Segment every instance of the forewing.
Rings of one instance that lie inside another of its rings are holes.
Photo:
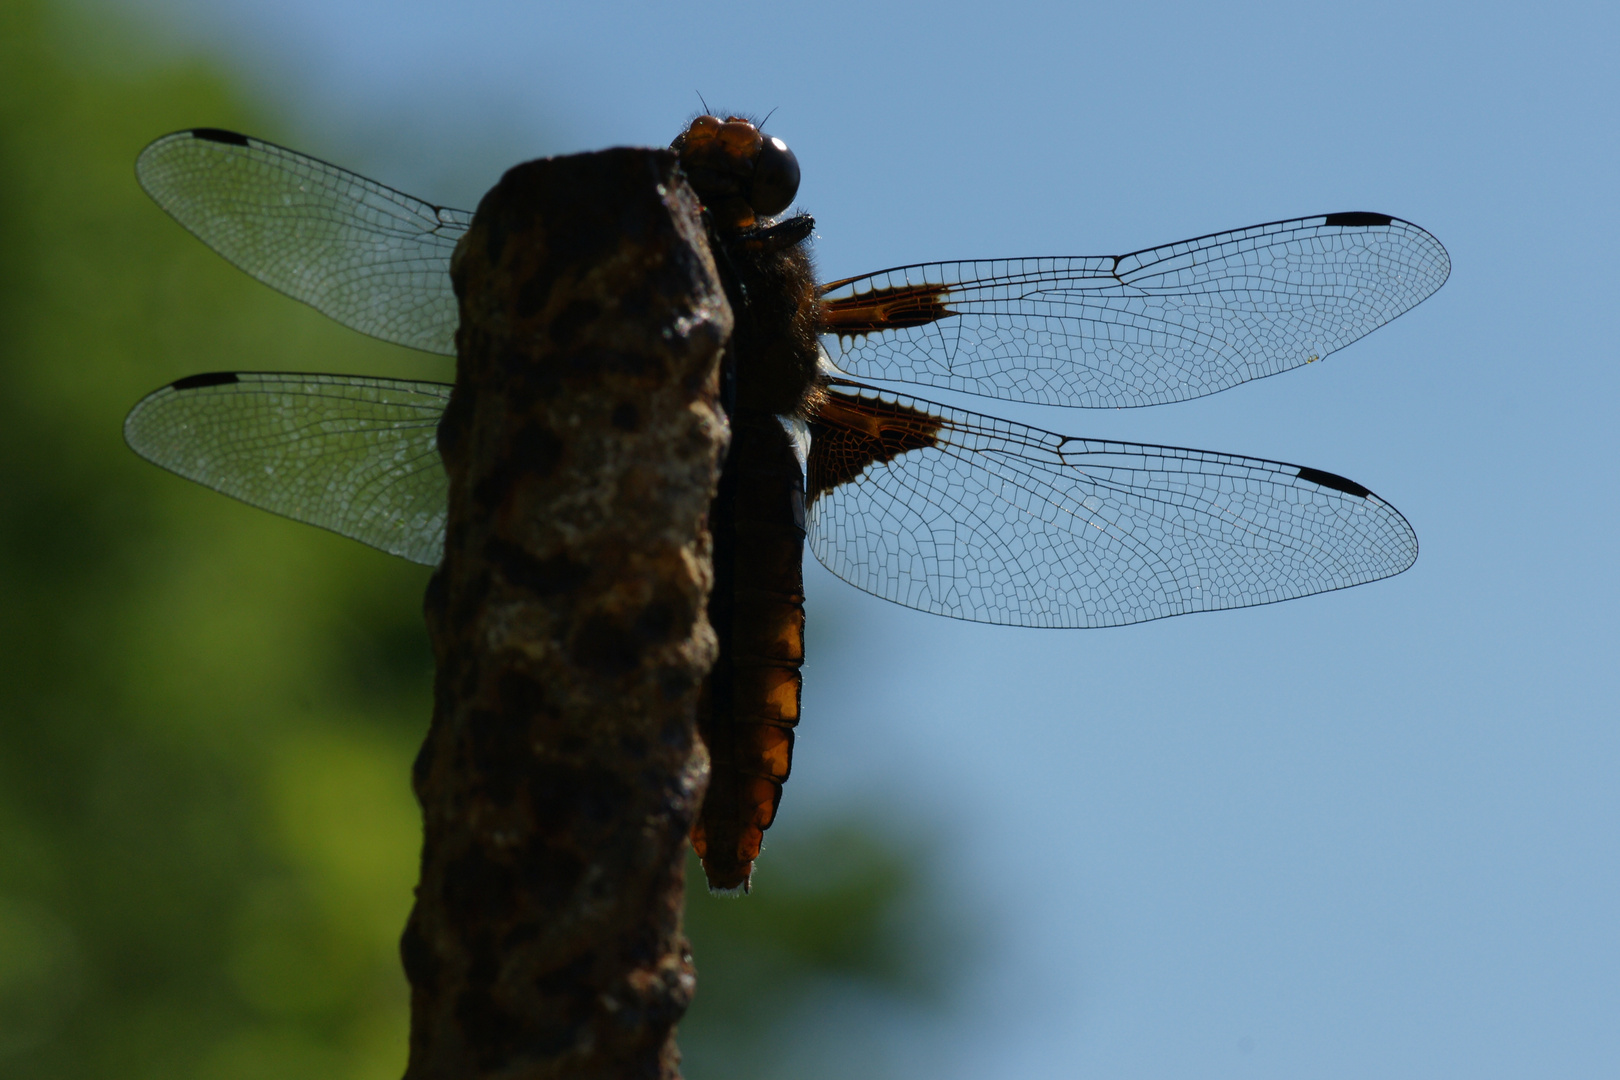
[[[1064,437],[1010,422],[839,382],[810,424],[807,528],[811,549],[832,572],[865,591],[906,606],[971,621],[1043,627],[1100,627],[1265,603],[1356,585],[1399,573],[1414,563],[1418,549],[1414,531],[1395,509],[1359,485],[1330,473],[1272,461],[1169,447]]]
[[[1118,256],[1036,258],[921,264],[832,283],[823,288],[825,343],[838,368],[854,376],[935,386],[989,397],[1065,406],[1130,408],[1198,397],[1323,358],[1408,310],[1440,287],[1449,275],[1449,257],[1435,237],[1409,222],[1376,213],[1342,213],[1264,224]]]
[[[255,506],[344,535],[418,563],[437,565],[442,555],[449,486],[436,446],[436,427],[449,399],[449,385],[330,375],[230,373],[184,378],[147,396],[128,414],[124,430],[129,445],[144,458],[180,475]]]
[[[456,243],[471,223],[471,213],[429,204],[342,169],[260,140],[212,128],[173,133],[150,144],[137,159],[137,175],[143,188],[168,213],[222,256],[254,277],[346,325],[383,340],[453,356],[458,310],[449,277],[450,256]]]

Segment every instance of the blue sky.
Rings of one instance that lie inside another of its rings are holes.
[[[1620,710],[1616,706],[1617,388],[1617,30],[1613,6],[1450,4],[951,4],[687,5],[137,0],[177,46],[216,49],[289,129],[262,133],[435,201],[471,206],[507,164],[544,154],[668,140],[699,104],[765,113],[804,166],[800,203],[818,218],[817,258],[827,278],[930,259],[1115,252],[1287,216],[1364,208],[1414,220],[1445,242],[1455,266],[1446,288],[1409,314],[1323,363],[1198,401],[1120,414],[965,404],[1065,432],[1180,444],[1306,463],[1357,479],[1400,507],[1418,531],[1423,554],[1400,578],[1322,597],[1109,631],[1029,632],[963,624],[892,607],[815,570],[808,581],[813,634],[799,750],[780,825],[893,789],[908,831],[943,851],[946,883],[984,923],[979,974],[945,1024],[913,1017],[895,1031],[896,1070],[921,1076],[1610,1077],[1620,1066]],[[176,376],[229,363],[188,357]]]

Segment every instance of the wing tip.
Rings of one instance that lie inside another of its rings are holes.
[[[237,373],[231,372],[216,372],[189,376],[176,380],[169,385],[168,389],[176,391],[184,391],[216,386],[233,384],[241,381]]]
[[[1391,215],[1362,211],[1351,211],[1326,214],[1323,223],[1328,226],[1349,227],[1386,227],[1398,220]]]
[[[191,137],[206,141],[245,147],[249,145],[249,138],[245,135],[224,129],[208,127],[199,127],[188,130]]]
[[[1299,467],[1296,475],[1300,479],[1359,498],[1366,498],[1372,495],[1370,489],[1340,475],[1308,467]]]

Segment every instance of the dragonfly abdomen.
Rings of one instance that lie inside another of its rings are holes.
[[[746,889],[766,829],[771,825],[789,772],[799,708],[804,644],[803,571],[803,472],[787,433],[773,415],[741,413],[733,416],[733,445],[710,516],[714,540],[715,583],[708,612],[721,646],[699,707],[699,728],[712,759],[709,787],[691,838],[713,890]]]

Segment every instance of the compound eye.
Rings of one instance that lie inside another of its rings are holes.
[[[787,209],[795,198],[800,182],[800,169],[795,155],[781,139],[766,135],[756,161],[750,196],[750,202],[756,214],[767,217],[776,215]]]

